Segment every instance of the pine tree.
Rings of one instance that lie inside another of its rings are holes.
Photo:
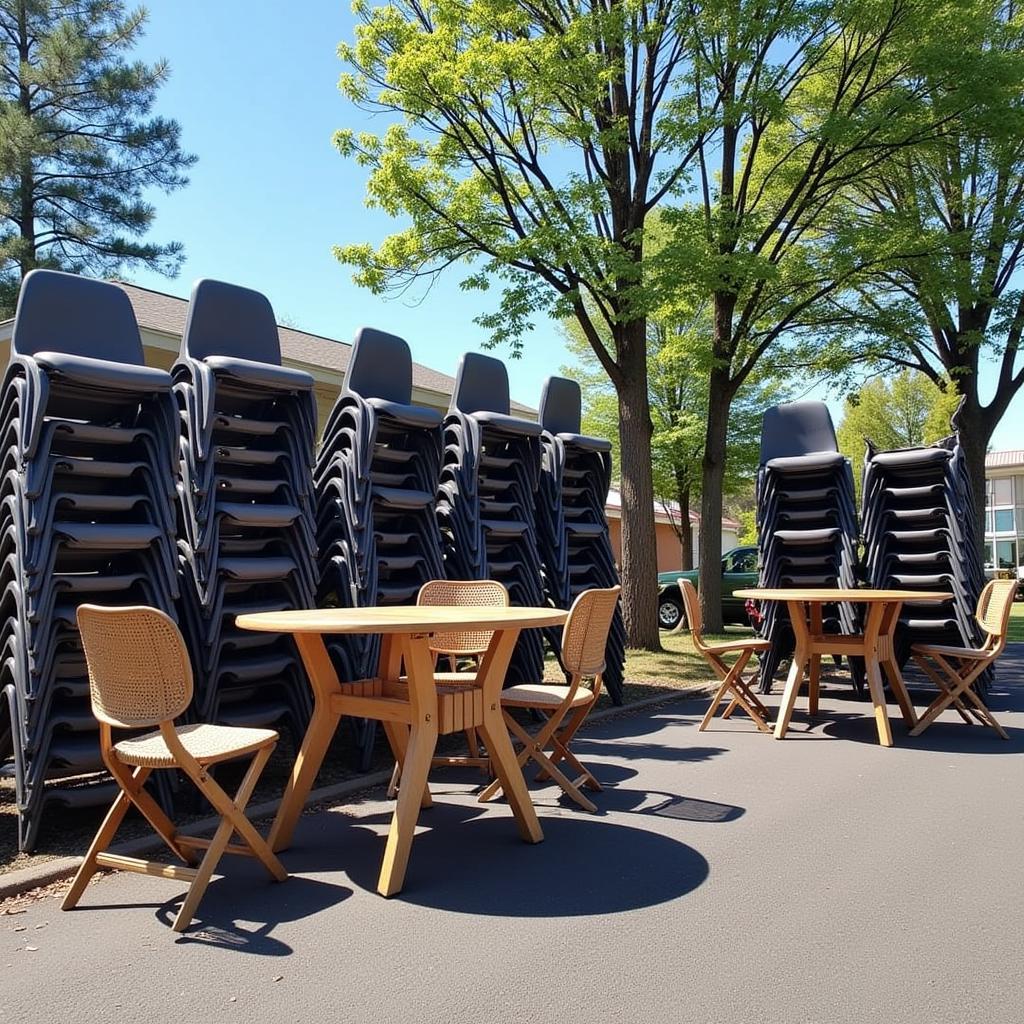
[[[122,0],[0,0],[0,306],[9,316],[21,278],[32,268],[42,266],[95,275],[110,275],[130,266],[143,266],[171,275],[179,268],[184,253],[180,242],[156,243],[144,240],[156,212],[145,196],[148,189],[157,188],[169,192],[188,183],[184,173],[196,158],[181,149],[179,123],[151,114],[154,99],[169,73],[167,62],[130,62],[126,55],[139,41],[147,17],[145,9],[127,10]]]

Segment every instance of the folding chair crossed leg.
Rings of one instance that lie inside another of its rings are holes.
[[[582,786],[597,792],[603,789],[590,771],[584,767],[568,748],[568,744],[590,709],[588,705],[578,709],[563,728],[559,729],[566,713],[551,713],[538,732],[532,735],[507,711],[502,711],[509,732],[523,745],[517,755],[517,762],[521,770],[531,758],[539,765],[538,780],[553,779],[581,808],[596,814],[597,806],[581,792]],[[500,780],[495,780],[480,793],[478,802],[486,802],[494,798],[501,790]],[[571,780],[557,765],[564,759],[579,775]],[[551,757],[545,752],[549,746],[553,749]]]
[[[142,787],[155,768],[142,766],[133,769],[111,756],[106,763],[121,789],[95,837],[62,904],[62,910],[75,908],[93,875],[102,868],[121,870],[190,882],[190,887],[173,924],[173,931],[180,932],[188,927],[218,863],[225,853],[256,857],[276,881],[287,879],[286,870],[243,812],[274,747],[272,743],[257,750],[233,800],[209,775],[205,764],[178,763],[174,766],[183,769],[222,818],[211,840],[180,834],[173,823]],[[184,862],[183,866],[113,854],[106,852],[128,810],[134,804],[173,853]],[[243,841],[238,844],[229,842],[234,832]],[[197,865],[199,850],[207,851]]]
[[[952,705],[966,722],[971,722],[968,712],[981,723],[994,729],[1001,738],[1008,740],[1009,736],[989,709],[971,687],[974,682],[991,662],[992,658],[946,656],[934,650],[928,650],[926,655],[924,651],[911,653],[915,662],[937,686],[939,693],[919,719],[917,724],[910,732],[910,736],[918,736],[948,707]],[[937,672],[928,662],[929,656],[942,672]],[[957,665],[950,664],[954,657]]]
[[[705,655],[721,681],[708,709],[701,722],[698,731],[706,730],[727,694],[731,694],[731,699],[723,715],[723,719],[729,719],[737,708],[743,710],[754,722],[760,731],[768,733],[771,731],[767,721],[769,710],[750,688],[749,681],[743,676],[743,672],[753,652],[752,648],[741,649],[739,656],[730,668],[722,657],[715,652],[706,650]]]

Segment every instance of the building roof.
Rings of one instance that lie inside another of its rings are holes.
[[[986,469],[1024,468],[1024,449],[1015,449],[990,452],[986,454],[985,465]]]
[[[673,524],[679,521],[680,510],[677,502],[671,501],[663,501],[659,499],[655,503],[655,520],[660,523]],[[613,488],[609,492],[606,507],[606,513],[616,518],[621,518],[622,498],[619,489]],[[740,530],[741,524],[736,520],[727,516],[722,516],[722,528],[733,530]],[[700,521],[700,514],[691,510],[689,514],[691,525],[699,527]]]
[[[126,292],[132,304],[139,327],[180,337],[184,330],[189,300],[124,282],[115,282]],[[279,325],[279,334],[283,359],[317,366],[344,374],[348,365],[352,344]],[[455,378],[418,363],[413,363],[413,380],[414,386],[450,395],[454,387]]]

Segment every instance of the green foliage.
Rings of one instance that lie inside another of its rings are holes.
[[[708,376],[711,362],[712,330],[707,302],[691,312],[688,320],[679,321],[680,305],[674,301],[648,317],[648,382],[652,423],[652,462],[656,497],[668,501],[679,501],[685,492],[692,501],[700,497],[708,404]],[[728,448],[724,490],[728,497],[751,494],[759,456],[761,417],[765,408],[787,399],[790,390],[778,376],[758,371],[750,375],[739,390],[730,411]],[[585,430],[593,435],[615,440],[618,432],[618,405],[613,388],[575,320],[566,320],[561,327],[574,362],[561,371],[582,384]]]
[[[657,299],[641,273],[644,218],[663,196],[684,185],[683,173],[696,128],[690,108],[676,98],[683,70],[682,33],[687,5],[679,0],[642,3],[538,5],[519,0],[400,0],[382,7],[359,0],[352,6],[359,19],[354,42],[338,47],[349,69],[341,78],[341,90],[357,105],[393,118],[381,135],[340,130],[334,140],[340,152],[368,171],[366,203],[408,223],[377,246],[362,244],[337,247],[336,256],[354,269],[355,281],[379,293],[400,290],[451,265],[464,266],[463,288],[485,291],[497,284],[501,290],[496,309],[479,317],[494,341],[517,348],[537,316],[581,317],[590,344],[601,345],[593,325],[608,327],[611,348],[601,350],[605,370],[616,377],[616,325],[643,317]]]
[[[892,377],[876,376],[845,400],[842,422],[837,430],[840,451],[851,460],[859,500],[862,470],[868,439],[881,451],[929,444],[948,435],[951,430],[950,421],[960,398],[949,386],[944,392],[922,373],[905,370]]]
[[[141,264],[172,275],[183,259],[181,243],[158,244],[142,241],[153,220],[154,210],[143,193],[152,186],[169,192],[187,183],[183,173],[196,159],[181,150],[177,122],[150,115],[156,94],[169,75],[165,61],[150,65],[125,58],[143,33],[146,15],[142,8],[127,10],[122,0],[0,0],[0,304],[10,310],[22,275],[36,265],[100,275]]]
[[[829,244],[861,253],[867,271],[837,304],[842,330],[831,337],[846,360],[884,369],[912,368],[967,399],[963,419],[976,441],[970,459],[982,459],[987,442],[1010,402],[1024,384],[1024,364],[1019,355],[1024,324],[1024,296],[1019,279],[1024,253],[1024,17],[1019,6],[990,1],[962,4],[959,18],[948,29],[947,51],[936,71],[927,76],[926,116],[943,124],[936,136],[867,169],[846,186],[823,235]],[[997,364],[995,393],[982,395],[980,372],[985,360]]]

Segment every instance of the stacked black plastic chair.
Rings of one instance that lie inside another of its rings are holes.
[[[39,269],[28,274],[22,285],[2,396],[3,468],[0,476],[2,681],[10,717],[9,743],[14,757],[21,849],[32,849],[47,807],[89,806],[110,801],[112,783],[94,774],[102,769],[97,728],[90,709],[88,677],[76,624],[76,608],[83,603],[152,605],[173,614],[178,585],[174,537],[174,499],[177,426],[169,373],[144,366],[140,334],[128,296],[115,285]]]
[[[760,461],[756,490],[760,585],[766,587],[856,587],[858,534],[854,484],[850,462],[839,452],[834,428],[825,403],[807,401],[784,404],[768,409],[763,416]],[[783,602],[767,602],[760,634],[772,642],[771,650],[761,655],[760,684],[762,691],[769,692],[778,663],[793,651],[794,637]],[[848,604],[824,605],[823,629],[832,633],[855,633],[859,627],[859,610]],[[855,687],[860,691],[863,684],[862,666],[854,664],[851,668]]]
[[[535,606],[544,604],[535,516],[541,462],[540,423],[511,417],[507,373],[500,360],[469,352],[460,361],[449,411],[444,424],[444,452],[437,512],[443,536],[446,573],[449,579],[496,579],[507,587],[512,605]],[[537,630],[523,630],[513,656],[508,677],[510,682],[539,680],[543,672],[543,640]]]
[[[239,613],[313,607],[316,586],[312,470],[316,415],[312,376],[281,365],[276,320],[268,300],[258,292],[212,280],[200,280],[193,289],[179,357],[172,371],[180,419],[179,548],[182,577],[182,622],[197,671],[193,713],[201,720],[258,726],[282,725],[299,735],[310,712],[310,695],[299,658],[290,637],[239,630],[233,622]]]
[[[580,592],[592,588],[608,588],[620,582],[611,547],[605,510],[612,470],[610,441],[581,435],[581,392],[577,381],[552,376],[545,381],[540,404],[542,459],[536,518],[538,541],[541,555],[545,597],[553,606],[568,609]],[[614,703],[621,704],[625,649],[625,631],[620,608],[616,608],[609,635],[603,680]],[[549,643],[557,651],[561,630],[554,637],[548,636]]]
[[[897,659],[905,664],[911,643],[945,644],[960,647],[978,646],[980,638],[974,615],[980,592],[985,582],[983,566],[979,558],[970,481],[957,433],[932,446],[892,451],[880,451],[868,440],[863,479],[862,504],[866,578],[874,587],[947,592],[950,598],[944,603],[905,602],[896,636]]]
[[[357,333],[341,393],[324,429],[315,472],[320,583],[318,597],[320,606],[361,607],[413,604],[423,582],[444,577],[440,534],[435,513],[441,459],[442,415],[434,409],[412,405],[412,358],[404,339],[365,327]],[[364,637],[339,637],[327,642],[341,679],[352,680],[374,676],[379,643]]]

